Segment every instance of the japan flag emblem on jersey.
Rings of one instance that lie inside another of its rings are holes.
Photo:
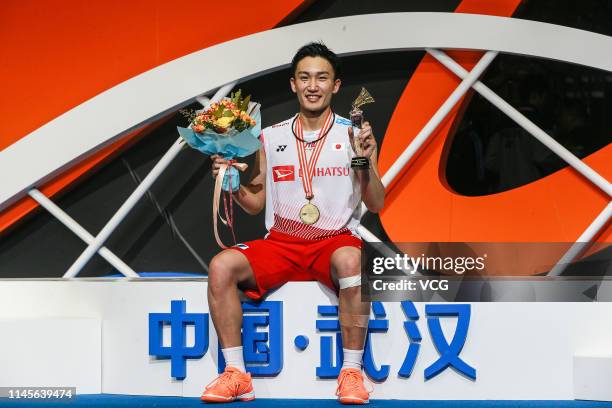
[[[345,149],[345,143],[334,143],[332,146],[332,150],[335,151],[344,151]]]

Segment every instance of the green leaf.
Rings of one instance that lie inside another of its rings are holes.
[[[221,105],[220,104],[214,112],[215,119],[216,118],[220,118],[222,116],[224,109],[225,108]]]
[[[228,110],[226,110],[223,114],[222,116],[225,117],[232,117],[233,115],[232,111]]]
[[[249,104],[251,96],[252,95],[248,95],[241,104],[240,109],[244,111],[247,111]]]

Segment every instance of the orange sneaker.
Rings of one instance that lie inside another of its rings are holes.
[[[251,376],[251,373],[243,373],[238,369],[230,366],[226,366],[225,371],[208,385],[206,387],[200,399],[206,402],[230,402],[238,400],[241,401],[250,401],[255,399]]]
[[[369,395],[371,391],[366,390],[363,376],[360,370],[353,368],[346,368],[341,370],[338,380],[338,387],[336,391],[336,394],[340,403],[345,404],[369,404]]]

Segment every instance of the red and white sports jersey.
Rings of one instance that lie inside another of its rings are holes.
[[[349,120],[336,115],[330,115],[324,129],[331,124],[331,128],[324,139],[306,145],[306,153],[309,160],[313,153],[320,149],[312,181],[312,189],[314,197],[310,202],[319,208],[320,218],[312,225],[303,224],[299,215],[301,208],[308,202],[302,181],[298,151],[298,142],[291,127],[296,125],[294,120],[296,116],[264,129],[261,134],[267,161],[266,194],[266,226],[269,231],[273,230],[305,239],[319,239],[348,232],[356,234],[355,230],[359,222],[361,196],[360,185],[354,172],[350,167],[350,162],[354,154],[348,138],[348,127],[352,125]],[[316,140],[319,135],[319,131],[303,133],[304,140],[309,141]]]

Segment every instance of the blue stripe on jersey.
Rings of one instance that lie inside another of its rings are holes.
[[[339,124],[344,125],[350,126],[351,125],[351,121],[341,117],[337,117],[335,123]]]

